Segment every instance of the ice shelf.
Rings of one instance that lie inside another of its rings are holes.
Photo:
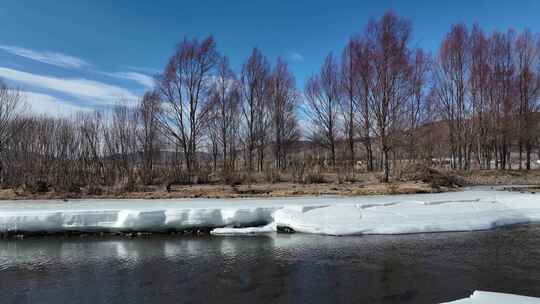
[[[442,303],[443,304],[540,304],[540,298],[531,297],[515,295],[502,293],[488,292],[479,291],[475,291],[470,297],[450,302]]]
[[[508,225],[540,221],[540,195],[488,190],[469,190],[449,193],[388,196],[296,198],[252,199],[190,199],[168,200],[77,200],[65,202],[57,201],[0,201],[0,233],[49,232],[75,231],[80,232],[121,231],[163,231],[202,228],[214,229],[212,235],[225,235],[271,233],[282,228],[297,232],[330,235],[394,234],[483,230]]]

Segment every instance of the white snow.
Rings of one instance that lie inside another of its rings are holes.
[[[176,207],[151,209],[147,209],[143,206],[134,206],[127,209],[93,210],[75,210],[63,209],[59,210],[5,211],[0,211],[0,231],[6,232],[13,231],[23,231],[27,232],[44,231],[54,232],[67,230],[84,231],[102,231],[106,230],[131,231],[165,231],[169,229],[184,229],[196,227],[218,227],[240,225],[252,225],[270,222],[274,207],[208,208],[188,208]]]
[[[271,199],[187,199],[165,200],[74,200],[66,202],[60,201],[0,201],[0,232],[60,232],[68,230],[83,232],[108,231],[166,231],[172,229],[178,230],[199,227],[211,228],[218,227],[240,227],[265,225],[273,222],[272,213],[285,205],[293,205],[296,210],[305,211],[322,206],[328,205],[327,198],[288,198],[279,200]]]
[[[444,202],[433,204],[418,202],[406,202],[386,205],[365,207],[361,205],[336,205],[312,210],[305,212],[299,212],[285,208],[278,210],[273,214],[277,226],[289,227],[298,232],[331,235],[378,234],[396,234],[453,231],[467,231],[489,229],[505,225],[530,222],[530,218],[526,215],[528,210],[518,211],[498,201],[474,201]]]
[[[299,232],[332,235],[391,234],[454,231],[467,231],[489,229],[506,225],[540,221],[540,195],[477,189],[448,193],[386,196],[294,198],[254,199],[190,199],[168,200],[76,200],[67,202],[55,201],[0,201],[0,232],[59,232],[68,230],[84,232],[103,231],[166,231],[172,229],[180,230],[197,227],[214,228],[213,235],[224,235],[270,233],[281,227],[287,227]]]
[[[271,233],[276,231],[276,227],[275,223],[272,223],[259,227],[231,228],[226,227],[222,228],[216,228],[211,231],[212,236],[213,235],[241,235],[258,234]]]
[[[448,304],[511,304],[540,304],[540,298],[522,296],[509,294],[491,292],[476,291],[468,298],[445,303]]]

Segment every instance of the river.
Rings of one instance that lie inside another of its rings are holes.
[[[431,303],[439,303],[469,296],[473,290],[488,290],[540,297],[540,225],[522,225],[487,231],[386,236],[336,237],[296,234],[277,234],[236,237],[179,237],[154,235],[148,238],[96,237],[44,237],[0,241],[0,303]]]

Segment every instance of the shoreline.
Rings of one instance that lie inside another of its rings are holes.
[[[52,191],[41,193],[33,193],[21,191],[11,188],[0,190],[0,201],[41,200],[109,199],[146,199],[150,200],[163,199],[190,199],[197,198],[220,199],[251,198],[274,198],[334,196],[351,197],[371,195],[390,195],[436,193],[448,192],[462,189],[462,187],[439,187],[423,182],[396,182],[387,184],[379,183],[368,184],[362,183],[332,183],[310,184],[282,183],[261,183],[257,184],[232,186],[220,184],[180,185],[173,187],[171,191],[167,191],[158,186],[146,191],[117,192],[112,190],[98,194],[63,192]]]
[[[168,186],[159,184],[155,185],[137,185],[131,192],[119,186],[99,186],[92,189],[81,187],[75,192],[56,191],[51,185],[46,192],[33,192],[23,187],[16,187],[0,189],[0,201],[13,200],[63,200],[86,199],[182,199],[205,198],[217,199],[260,198],[313,197],[329,196],[358,197],[369,195],[388,195],[434,193],[458,191],[468,187],[486,186],[499,188],[503,187],[509,191],[523,191],[533,193],[540,192],[540,170],[522,171],[509,170],[505,171],[487,170],[476,170],[469,172],[450,171],[446,172],[430,170],[425,173],[420,170],[401,175],[389,183],[383,183],[373,174],[358,174],[356,181],[339,181],[336,177],[326,176],[323,182],[315,183],[297,183],[290,181],[270,182],[260,181],[231,185],[218,182],[186,185],[176,184]]]
[[[79,200],[71,202],[53,201],[46,202],[26,201],[13,201],[0,203],[0,236],[6,237],[23,238],[27,235],[107,235],[144,236],[148,234],[198,235],[215,234],[247,235],[271,233],[292,232],[337,236],[346,235],[391,234],[484,230],[504,226],[523,223],[540,222],[540,197],[531,193],[524,194],[513,191],[498,191],[505,188],[481,187],[445,193],[429,194],[346,197],[342,196],[273,198],[229,199],[128,200]]]
[[[32,232],[20,231],[16,232],[0,233],[0,240],[19,240],[30,239],[53,238],[79,239],[95,238],[144,239],[159,237],[169,237],[173,238],[180,237],[211,237],[215,238],[232,237],[249,237],[269,235],[271,233],[236,234],[215,234],[211,231],[218,228],[212,227],[197,227],[193,228],[165,231],[147,231],[143,230],[139,231],[98,231],[94,232],[82,231],[64,231],[52,232],[48,231]],[[540,226],[540,223],[531,222],[529,223],[520,223],[498,226],[493,228],[474,230],[463,230],[432,232],[418,232],[394,234],[369,234],[347,235],[319,235],[311,233],[306,233],[298,232],[286,226],[278,226],[274,234],[288,235],[295,234],[320,236],[341,238],[348,237],[385,237],[415,235],[423,234],[464,233],[469,233],[487,231],[493,231],[523,227],[527,227]],[[265,225],[259,226],[251,226],[245,228],[260,227],[264,227]]]

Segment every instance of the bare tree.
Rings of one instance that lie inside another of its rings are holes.
[[[410,95],[410,51],[408,46],[411,30],[409,22],[391,13],[387,13],[379,20],[372,20],[366,30],[366,36],[373,51],[372,58],[373,79],[370,83],[370,109],[373,114],[375,122],[374,130],[380,141],[380,146],[382,154],[382,162],[384,174],[383,181],[388,183],[390,172],[390,162],[389,157],[395,141],[401,130],[403,113],[406,102]]]
[[[132,189],[135,182],[135,176],[134,172],[138,150],[137,141],[137,129],[138,113],[135,108],[129,107],[126,103],[120,102],[112,108],[111,119],[111,125],[103,130],[106,150],[106,153],[111,161],[111,167],[109,175],[115,182],[119,182],[128,189]]]
[[[12,125],[19,120],[20,120],[24,107],[23,97],[20,91],[8,88],[4,83],[0,82],[0,186],[3,185],[4,178],[3,177],[3,171],[5,155],[4,154],[8,139],[12,136],[14,130]]]
[[[274,157],[276,169],[285,169],[287,164],[286,160],[289,148],[299,137],[299,132],[296,114],[298,95],[295,88],[294,79],[292,75],[289,71],[285,62],[278,58],[277,63],[270,76],[269,90],[271,104],[270,109],[272,117],[272,121],[274,141]]]
[[[477,162],[481,168],[490,168],[492,155],[491,136],[490,117],[489,84],[490,67],[488,62],[489,56],[488,40],[478,25],[476,23],[471,31],[470,40],[470,47],[471,55],[469,85],[469,92],[473,117],[472,126],[474,130],[473,149],[475,151]]]
[[[356,66],[359,78],[359,82],[358,86],[360,98],[358,107],[359,113],[359,121],[358,125],[360,126],[358,130],[366,151],[366,166],[368,171],[374,171],[374,160],[372,142],[373,122],[372,124],[373,116],[370,107],[371,94],[370,92],[374,75],[374,68],[371,63],[371,60],[374,54],[373,49],[369,43],[360,37],[352,41],[354,47],[350,50],[355,50]]]
[[[52,167],[54,176],[54,184],[58,188],[65,191],[71,191],[76,190],[77,185],[80,184],[77,164],[78,164],[79,139],[77,127],[73,120],[68,118],[59,118],[54,121],[54,131],[52,137],[54,167]]]
[[[154,166],[154,162],[158,156],[160,141],[158,120],[158,116],[161,109],[160,104],[160,97],[158,92],[153,91],[145,93],[138,107],[138,115],[140,126],[138,133],[138,140],[142,149],[142,156],[143,166],[142,173],[143,181],[147,184],[151,183],[153,179]]]
[[[351,39],[343,51],[341,62],[342,65],[341,70],[341,85],[344,92],[341,105],[341,110],[343,118],[343,125],[346,136],[349,153],[350,166],[354,173],[355,163],[355,141],[358,130],[357,123],[359,119],[357,114],[359,111],[360,101],[362,94],[362,87],[360,71],[360,66],[362,58],[360,58],[360,44],[357,40]]]
[[[422,50],[418,49],[414,52],[411,64],[412,64],[412,70],[410,82],[410,88],[411,90],[407,107],[407,133],[408,156],[409,160],[413,160],[417,158],[417,153],[418,143],[417,139],[418,135],[418,129],[421,123],[423,123],[422,119],[422,115],[424,111],[425,103],[425,91],[429,61],[427,55]]]
[[[222,57],[218,66],[218,73],[212,90],[211,99],[211,111],[209,123],[209,134],[212,138],[212,146],[216,153],[221,155],[223,166],[223,175],[225,179],[229,178],[235,167],[236,157],[236,153],[239,133],[240,113],[240,87],[226,57]],[[217,155],[214,158],[214,162],[217,163]],[[215,168],[218,165],[214,164]]]
[[[538,73],[534,69],[540,65],[540,60],[539,56],[540,52],[540,40],[534,38],[529,30],[525,30],[518,37],[516,43],[516,53],[517,83],[519,98],[518,109],[517,113],[518,119],[519,159],[519,168],[522,169],[522,158],[523,150],[525,150],[526,158],[525,162],[527,171],[531,169],[531,158],[534,135],[536,128],[533,113],[537,111],[537,103],[540,93],[540,81]]]
[[[250,172],[254,169],[253,156],[256,149],[259,151],[259,170],[262,169],[261,164],[264,151],[264,145],[266,141],[268,125],[269,121],[268,116],[268,109],[267,98],[268,92],[267,87],[268,83],[269,67],[267,60],[258,49],[254,48],[250,56],[242,68],[241,76],[242,98],[242,110],[245,134],[244,138],[248,171]]]
[[[340,105],[342,94],[339,67],[331,53],[326,58],[324,63],[318,75],[314,75],[308,80],[305,90],[305,95],[307,103],[307,114],[313,127],[312,140],[325,148],[330,150],[332,167],[336,165],[336,144],[339,128],[339,115]]]
[[[207,97],[210,89],[215,69],[219,58],[213,37],[208,37],[201,41],[194,39],[190,40],[186,39],[179,44],[176,51],[170,59],[163,74],[159,78],[157,82],[160,95],[164,106],[157,117],[164,134],[175,142],[181,149],[184,159],[187,173],[190,177],[197,166],[197,150],[208,115]]]
[[[439,62],[435,80],[439,99],[441,103],[441,110],[449,126],[449,138],[452,162],[453,167],[461,169],[468,168],[467,155],[468,148],[467,141],[469,138],[466,133],[466,117],[468,109],[466,99],[466,90],[468,67],[469,62],[468,55],[468,33],[465,26],[461,24],[453,26],[451,31],[444,40],[441,45],[438,58]]]
[[[503,169],[510,168],[511,164],[510,160],[512,121],[514,109],[513,95],[514,91],[514,62],[512,57],[513,53],[513,47],[514,33],[511,31],[504,33],[494,32],[490,38],[490,53],[489,60],[491,68],[490,79],[490,98],[492,114],[494,118],[495,130],[495,143],[496,167]]]
[[[103,113],[96,111],[92,113],[78,113],[76,120],[79,124],[80,140],[79,158],[81,162],[81,176],[84,183],[93,187],[103,183],[105,183],[103,155],[104,143],[103,136],[104,122]]]

